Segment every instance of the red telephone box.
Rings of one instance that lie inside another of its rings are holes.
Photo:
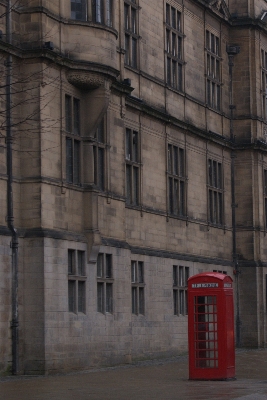
[[[232,278],[224,274],[218,273],[202,273],[188,278],[188,328],[189,350],[189,379],[210,380],[216,380],[233,379],[235,376],[235,352],[234,329],[233,288],[233,282]]]

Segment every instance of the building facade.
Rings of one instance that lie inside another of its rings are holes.
[[[138,359],[169,356],[187,351],[187,277],[201,272],[218,271],[228,274],[234,279],[235,291],[236,338],[238,346],[264,347],[266,343],[267,211],[267,6],[265,0],[152,0],[56,0],[0,1],[1,14],[0,25],[1,74],[0,199],[0,370],[7,370],[12,363],[15,373],[35,374],[84,369],[92,366],[131,362]]]

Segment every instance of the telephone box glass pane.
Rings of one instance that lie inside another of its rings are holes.
[[[214,368],[218,367],[218,335],[217,328],[218,330],[217,319],[217,295],[211,296],[195,296],[194,301],[194,311],[195,315],[194,322],[195,359],[196,367],[199,368]]]

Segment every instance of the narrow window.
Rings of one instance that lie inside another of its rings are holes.
[[[126,128],[125,144],[125,148],[126,170],[126,202],[131,205],[139,205],[139,193],[140,177],[139,142],[139,132]]]
[[[181,29],[181,13],[173,7],[166,3],[166,45],[165,49],[166,57],[166,79],[167,85],[177,90],[182,91],[183,89],[183,62],[182,51],[183,35]]]
[[[262,111],[263,117],[266,121],[267,119],[267,52],[266,52],[263,50],[261,51],[262,55],[262,104],[263,109]]]
[[[113,274],[112,255],[108,254],[100,253],[97,259],[97,311],[104,314],[113,312]]]
[[[178,147],[170,144],[168,146],[168,163],[167,167],[168,177],[168,191],[169,209],[169,213],[175,216],[185,216],[185,166],[184,168],[185,160],[184,149]]]
[[[124,2],[124,19],[125,41],[125,64],[130,66],[136,69],[137,68],[138,60],[137,53],[138,55],[138,41],[137,16],[137,6],[135,1],[129,0],[129,4]]]
[[[207,94],[206,92],[206,97],[207,105],[219,111],[221,107],[221,75],[220,71],[221,59],[220,60],[219,38],[207,30],[206,33],[206,77],[207,75],[206,81],[207,83],[206,88]]]
[[[209,159],[208,162],[208,196],[209,222],[219,225],[223,225],[223,184],[222,163]]]
[[[132,293],[132,313],[137,315],[141,314],[144,315],[145,311],[145,294],[144,271],[144,266],[143,262],[137,261],[132,261],[131,264],[131,271],[132,289],[131,287]]]
[[[86,290],[86,286],[85,263],[85,252],[83,251],[69,249],[68,252],[68,306],[69,312],[78,313],[85,313],[86,307],[85,308]]]
[[[189,276],[189,267],[180,266],[174,265],[173,268],[173,307],[174,315],[188,315],[187,296],[187,288],[188,284],[187,283]]]

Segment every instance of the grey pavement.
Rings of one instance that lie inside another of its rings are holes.
[[[207,400],[224,399],[267,400],[267,350],[263,349],[255,350],[237,350],[236,355],[236,381],[188,381],[188,359],[185,355],[169,359],[146,361],[134,364],[108,368],[92,369],[87,371],[62,375],[39,377],[0,377],[0,400],[136,400],[165,400],[184,399]]]

